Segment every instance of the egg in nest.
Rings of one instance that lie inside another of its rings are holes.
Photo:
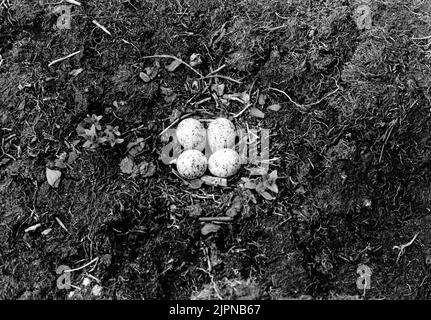
[[[225,118],[218,118],[210,122],[208,126],[207,133],[207,137],[209,146],[212,152],[215,152],[220,149],[227,148],[232,148],[235,143],[236,133],[234,124],[229,120]]]
[[[181,121],[178,125],[176,131],[176,135],[179,143],[183,146],[185,150],[197,150],[201,151],[205,149],[206,143],[206,131],[204,127],[201,122],[193,118],[188,118]]]
[[[226,148],[218,150],[211,155],[208,161],[208,166],[209,170],[213,175],[218,177],[225,178],[229,177],[235,174],[239,171],[240,167],[240,158],[237,152],[234,150]]]
[[[197,150],[187,150],[180,154],[176,161],[176,164],[178,172],[183,178],[188,179],[196,179],[202,176],[205,172],[207,168],[207,163],[208,165],[207,159],[203,154],[203,153]]]

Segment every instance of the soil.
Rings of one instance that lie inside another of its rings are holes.
[[[1,1],[0,10],[0,299],[430,299],[431,229],[431,67],[431,3],[418,0],[319,1],[279,0],[145,0],[79,1],[80,6],[63,0],[64,12],[58,11],[59,3],[29,0]],[[175,166],[165,165],[159,157],[167,141],[159,134],[180,117],[191,113],[202,120],[228,116],[238,127],[270,129],[270,172],[277,171],[278,193],[270,192],[270,199],[254,189],[246,189],[240,178],[250,178],[251,164],[244,165],[237,175],[228,179],[228,187],[191,184],[176,175]],[[204,234],[202,217],[225,217],[227,212],[234,213],[231,221],[218,221],[212,233]],[[251,107],[236,117],[247,105],[217,93],[224,84],[224,94],[249,94]],[[192,66],[189,58],[198,53],[202,62]],[[166,68],[176,59],[184,61],[171,71]],[[56,183],[49,183],[47,176],[60,175]],[[62,266],[73,271],[67,273],[55,272]],[[263,111],[264,117],[256,116],[253,107]],[[282,107],[276,112],[267,107],[276,104]]]

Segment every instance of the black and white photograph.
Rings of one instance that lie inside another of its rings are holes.
[[[0,0],[0,300],[113,301],[163,301],[153,312],[174,319],[219,318],[263,319],[272,301],[286,303],[310,303],[346,300],[431,300],[431,0]]]

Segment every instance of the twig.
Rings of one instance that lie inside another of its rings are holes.
[[[276,27],[261,27],[257,28],[260,29],[270,32],[283,28],[291,26],[287,24],[283,24],[285,25],[281,25]]]
[[[197,80],[202,80],[210,78],[220,78],[225,79],[238,84],[239,84],[243,83],[240,81],[227,76],[210,74],[209,75],[203,76]]]
[[[427,36],[421,37],[413,37],[410,39],[415,40],[424,40],[431,39],[431,35]]]
[[[79,6],[81,6],[81,3],[77,1],[73,0],[65,0],[66,2]]]
[[[92,20],[92,23],[96,25],[98,27],[103,31],[109,35],[112,36],[111,32],[106,29],[106,27],[105,27],[99,23],[95,20]]]
[[[82,52],[80,51],[82,50],[79,50],[66,56],[55,60],[49,63],[48,66],[49,67],[59,62],[63,61],[72,57]]]
[[[67,232],[69,232],[68,230],[63,223],[58,217],[55,217],[56,220],[59,225]]]
[[[232,221],[232,217],[222,216],[218,217],[201,217],[200,216],[199,221],[203,222],[214,221],[225,222]]]
[[[212,75],[220,71],[228,65],[225,64],[215,70],[206,75],[206,77],[210,75]]]
[[[390,135],[391,135],[396,123],[396,120],[393,120],[390,124],[390,126],[386,132],[385,135],[386,137],[383,144],[380,154],[379,161],[378,163],[380,163],[382,159],[383,155],[384,149],[389,139]]]
[[[243,113],[250,107],[253,105],[250,103],[248,103],[240,112],[233,116],[233,118],[237,118],[238,117]]]
[[[253,104],[249,102],[240,112],[233,116],[233,118],[237,118],[238,117],[243,113],[250,107],[253,105]],[[256,81],[257,80],[254,80],[250,87],[249,94],[249,100],[251,100],[251,98],[252,90]],[[258,96],[257,94],[257,98],[258,100]]]
[[[300,104],[296,102],[285,92],[279,89],[270,87],[267,89],[265,90],[272,90],[280,93],[286,96],[289,100],[292,103],[301,110],[298,111],[305,112],[306,112],[308,107],[310,107],[316,105],[320,103],[324,100],[330,96],[334,94],[340,90],[340,87],[337,86],[337,89],[330,93],[325,96],[319,100],[315,102],[307,104]]]
[[[98,261],[99,257],[97,257],[95,258],[86,264],[80,267],[73,269],[64,270],[63,272],[65,273],[68,272],[72,272],[77,271],[83,269],[97,261]]]
[[[400,250],[397,258],[396,262],[397,264],[400,258],[404,253],[406,248],[413,244],[413,243],[419,234],[420,233],[416,233],[411,241],[405,244],[399,245],[401,246],[393,246],[393,249],[397,249]]]
[[[201,73],[191,66],[182,60],[174,56],[170,55],[153,55],[151,56],[146,56],[142,57],[143,59],[156,58],[167,58],[174,59],[188,67],[188,68],[194,72],[202,78],[204,77]]]

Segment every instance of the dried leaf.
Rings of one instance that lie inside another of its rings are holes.
[[[49,228],[44,230],[40,233],[43,235],[48,235],[52,230],[52,228]]]
[[[264,113],[262,111],[255,107],[252,107],[249,109],[249,113],[253,116],[257,118],[261,118],[261,119],[265,117]]]
[[[255,167],[251,168],[246,168],[250,173],[250,175],[256,175],[254,176],[258,175],[261,176],[265,174],[266,174],[268,169],[264,167]]]
[[[278,174],[277,170],[273,170],[269,175],[269,178],[275,180],[278,178]]]
[[[201,179],[203,182],[209,185],[216,186],[220,186],[227,187],[227,179],[223,178],[214,177],[210,176],[202,176]]]
[[[223,96],[225,88],[225,84],[214,84],[211,86],[211,90],[215,92],[219,97],[222,96]]]
[[[281,109],[281,105],[279,104],[275,104],[268,106],[268,108],[266,109],[277,112],[278,111]]]
[[[272,200],[275,198],[266,191],[262,191],[258,193],[263,196],[263,197],[268,200]]]
[[[197,217],[201,215],[202,211],[202,209],[200,205],[198,204],[194,204],[196,205],[190,205],[186,207],[186,211],[187,210],[190,217]]]
[[[215,233],[220,229],[220,225],[215,224],[211,223],[208,223],[204,225],[201,230],[202,235],[208,235],[210,233]]]
[[[72,164],[78,157],[78,156],[77,152],[73,150],[74,151],[69,152],[68,158],[67,161],[68,164]]]
[[[65,167],[65,163],[64,163],[67,157],[67,153],[65,152],[64,152],[60,154],[57,159],[55,159],[54,163],[55,167],[62,169],[66,168]]]
[[[63,160],[61,159],[55,159],[54,164],[54,166],[60,169],[64,169],[66,168]]]
[[[169,65],[165,67],[169,72],[173,72],[174,71],[181,65],[181,62],[178,60],[174,59]]]
[[[93,144],[93,142],[89,140],[87,140],[83,145],[84,148],[90,148]]]
[[[156,167],[152,162],[148,162],[144,161],[139,165],[139,172],[141,176],[145,177],[149,177],[153,175],[154,175],[155,171],[156,171]]]
[[[23,231],[26,233],[32,231],[34,231],[40,227],[41,225],[41,223],[39,223],[34,225],[30,227],[29,227]]]
[[[177,94],[173,93],[175,94],[173,94],[169,96],[165,96],[164,98],[165,102],[170,103],[171,103],[177,98]]]
[[[370,7],[367,5],[359,5],[355,10],[353,16],[354,19],[358,29],[361,30],[368,30],[372,28],[372,16]]]
[[[244,187],[248,189],[254,189],[256,188],[256,184],[251,180],[247,178],[241,178],[244,182]]]
[[[79,69],[75,69],[71,71],[70,71],[69,75],[73,76],[74,77],[78,76],[84,69],[82,68],[77,68]]]
[[[202,62],[202,58],[200,54],[194,53],[193,53],[190,58],[190,66],[194,67],[200,65]]]
[[[101,286],[96,284],[92,289],[91,292],[94,296],[100,296],[102,292],[102,288]]]
[[[50,185],[55,188],[57,188],[60,182],[61,172],[61,171],[56,170],[52,170],[48,168],[46,168],[46,174],[47,180],[49,184]]]
[[[203,183],[204,182],[200,179],[196,179],[189,181],[189,187],[192,189],[197,189],[201,188],[201,187]]]
[[[271,184],[266,184],[266,188],[271,191],[275,193],[278,193],[279,191],[278,187],[275,183],[275,182]]]
[[[139,76],[143,81],[147,83],[151,81],[151,79],[145,72],[141,72],[140,71]]]
[[[265,103],[267,99],[267,95],[265,94],[260,94],[259,97],[258,101],[259,105],[263,106]]]
[[[26,104],[25,100],[22,100],[18,106],[18,110],[24,110]]]
[[[239,212],[240,214],[243,204],[243,198],[240,196],[235,196],[229,209],[227,210],[226,215],[226,216],[231,217],[235,217]]]
[[[228,101],[232,100],[233,101],[237,101],[244,104],[249,104],[250,100],[250,95],[246,92],[241,92],[243,93],[224,94],[223,94],[222,98],[228,100]]]
[[[128,157],[125,157],[120,163],[120,168],[122,172],[126,174],[130,174],[133,173],[133,169],[135,165],[133,161],[133,160]]]
[[[158,60],[155,60],[155,61],[151,67],[146,67],[145,70],[146,74],[151,78],[149,79],[154,79],[158,74],[160,66],[160,64]]]

